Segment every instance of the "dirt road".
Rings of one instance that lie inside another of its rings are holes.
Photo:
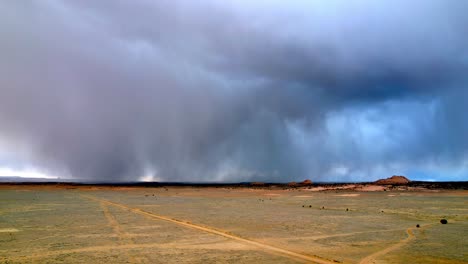
[[[209,233],[218,235],[241,242],[245,244],[251,245],[268,252],[288,257],[292,259],[298,260],[303,262],[312,263],[326,264],[335,263],[333,261],[321,258],[317,256],[312,256],[303,254],[285,249],[262,243],[252,240],[245,238],[240,237],[223,230],[216,229],[211,227],[203,226],[180,220],[171,218],[164,216],[158,215],[141,209],[118,203],[102,199],[92,196],[87,195],[83,195],[83,197],[93,200],[97,202],[109,205],[128,210],[134,213],[140,214],[153,219],[166,221],[189,228],[195,229]]]

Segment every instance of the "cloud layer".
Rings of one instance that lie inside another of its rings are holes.
[[[254,180],[285,181],[309,178],[316,180],[371,180],[397,173],[411,173],[444,180],[466,180],[468,169],[468,122],[464,115],[468,109],[468,18],[464,13],[468,6],[464,1],[446,0],[376,2],[372,1],[298,1],[293,4],[282,1],[196,1],[122,1],[66,2],[52,0],[33,2],[7,1],[0,4],[0,164],[8,167],[20,162],[67,177],[110,181],[137,180],[144,176],[158,180],[183,181],[233,181]]]

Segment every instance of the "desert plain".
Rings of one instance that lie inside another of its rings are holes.
[[[127,187],[56,185],[0,185],[0,263],[468,263],[468,190],[394,189],[383,190],[372,186],[365,188],[328,188],[222,187],[165,186],[151,187]],[[441,224],[440,219],[446,219],[449,223]]]

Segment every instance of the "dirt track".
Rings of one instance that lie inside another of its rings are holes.
[[[110,225],[113,229],[115,234],[117,235],[119,239],[120,245],[128,245],[135,244],[131,237],[126,232],[122,231],[120,225],[113,215],[111,213],[109,210],[107,205],[103,202],[100,203],[103,212]],[[127,257],[131,263],[141,263],[146,261],[148,260],[143,257],[145,256],[135,256],[126,251],[125,253]]]
[[[311,195],[307,191],[206,188],[189,188],[105,189],[49,190],[29,188],[0,190],[0,263],[208,263],[368,263],[464,263],[468,255],[461,253],[468,245],[465,239],[468,222],[468,216],[465,211],[467,192],[385,192],[376,193],[354,192],[318,192]],[[442,226],[439,222],[441,218],[449,219],[449,224]]]
[[[297,260],[310,262],[315,263],[326,264],[335,263],[335,262],[314,256],[305,255],[285,249],[280,248],[255,241],[240,237],[222,230],[216,229],[210,227],[202,226],[187,222],[159,215],[142,210],[138,208],[131,207],[126,205],[109,201],[103,199],[99,199],[93,196],[83,195],[83,197],[105,204],[111,205],[117,207],[128,210],[135,213],[146,216],[153,219],[162,220],[194,229],[218,235],[238,241],[247,244],[252,245],[263,250],[267,251],[271,253],[278,254]]]
[[[413,228],[409,228],[406,230],[407,236],[407,237],[398,243],[379,251],[372,254],[364,258],[360,261],[360,264],[370,264],[375,263],[375,259],[401,247],[405,244],[416,238],[413,232]],[[421,226],[420,230],[428,227],[432,225],[433,224],[426,224],[428,225]]]

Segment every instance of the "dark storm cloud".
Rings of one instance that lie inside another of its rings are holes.
[[[9,142],[7,151],[15,152],[13,141],[22,146],[21,153],[30,164],[77,178],[107,180],[133,180],[147,174],[165,180],[209,180],[238,181],[250,179],[284,181],[309,177],[322,180],[372,179],[401,171],[422,170],[456,171],[466,176],[468,147],[463,139],[468,131],[468,123],[464,119],[468,65],[468,19],[465,14],[468,6],[464,1],[435,1],[393,1],[388,3],[369,1],[299,1],[292,4],[274,1],[267,3],[200,1],[189,3],[185,1],[43,1],[31,2],[7,1],[0,4],[0,75],[0,141]]]

